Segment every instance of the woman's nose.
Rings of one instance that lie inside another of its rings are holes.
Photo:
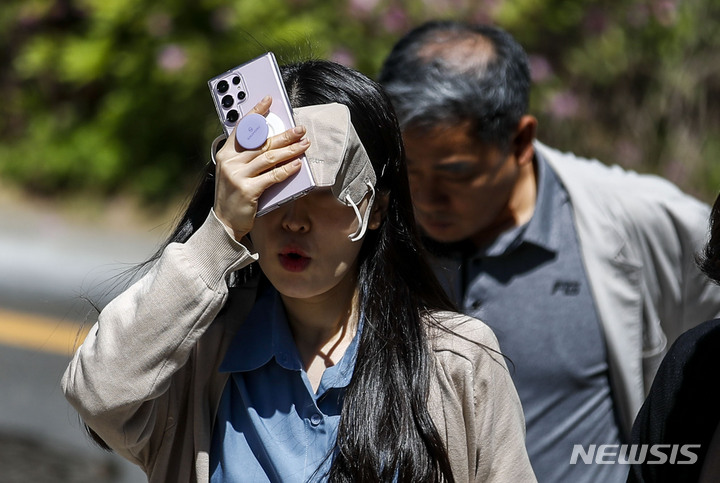
[[[297,233],[304,233],[310,230],[310,222],[307,214],[307,210],[302,198],[286,203],[288,204],[278,209],[284,209],[282,220],[282,226],[285,230]]]

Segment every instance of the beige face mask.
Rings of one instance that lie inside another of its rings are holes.
[[[377,179],[369,157],[351,122],[349,109],[344,104],[333,103],[301,107],[293,110],[296,124],[305,126],[307,131],[306,137],[311,141],[306,154],[311,172],[317,187],[331,187],[332,192],[338,200],[354,209],[359,223],[358,230],[349,238],[354,241],[360,240],[365,235],[375,196],[375,186]],[[369,190],[372,196],[363,217],[360,212],[358,206]]]
[[[375,197],[375,186],[377,179],[371,161],[352,124],[348,107],[338,103],[331,103],[297,108],[293,111],[296,124],[306,126],[306,137],[312,142],[306,152],[309,167],[317,187],[329,187],[339,201],[353,208],[358,219],[359,225],[357,231],[348,237],[353,241],[361,240],[366,231]],[[211,147],[211,158],[215,164],[215,155],[225,138],[224,134],[214,140]],[[364,216],[360,213],[358,206],[368,191],[372,193]]]

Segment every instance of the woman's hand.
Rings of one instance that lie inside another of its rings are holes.
[[[253,150],[246,150],[239,145],[235,136],[235,128],[226,142],[216,155],[216,181],[214,211],[219,220],[232,229],[235,239],[239,241],[252,229],[257,209],[258,199],[267,188],[286,179],[300,170],[301,162],[296,158],[308,148],[309,141],[301,139],[305,132],[305,127],[299,126],[269,138],[263,145]],[[259,102],[250,112],[266,115],[273,100],[268,96]]]

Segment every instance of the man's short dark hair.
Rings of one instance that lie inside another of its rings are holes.
[[[528,111],[530,84],[530,75],[527,54],[512,36],[500,28],[488,25],[476,25],[453,21],[431,21],[412,30],[395,45],[381,69],[379,81],[389,93],[403,129],[431,129],[439,124],[452,125],[469,122],[476,138],[481,141],[501,146],[508,144],[521,118]]]

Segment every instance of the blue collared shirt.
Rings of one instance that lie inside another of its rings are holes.
[[[326,474],[330,466],[345,392],[353,373],[360,328],[340,361],[324,371],[318,390],[314,393],[302,364],[289,327],[283,305],[277,292],[271,288],[260,297],[232,342],[219,371],[231,373],[221,399],[214,428],[210,459],[211,482],[300,482],[326,480]]]

